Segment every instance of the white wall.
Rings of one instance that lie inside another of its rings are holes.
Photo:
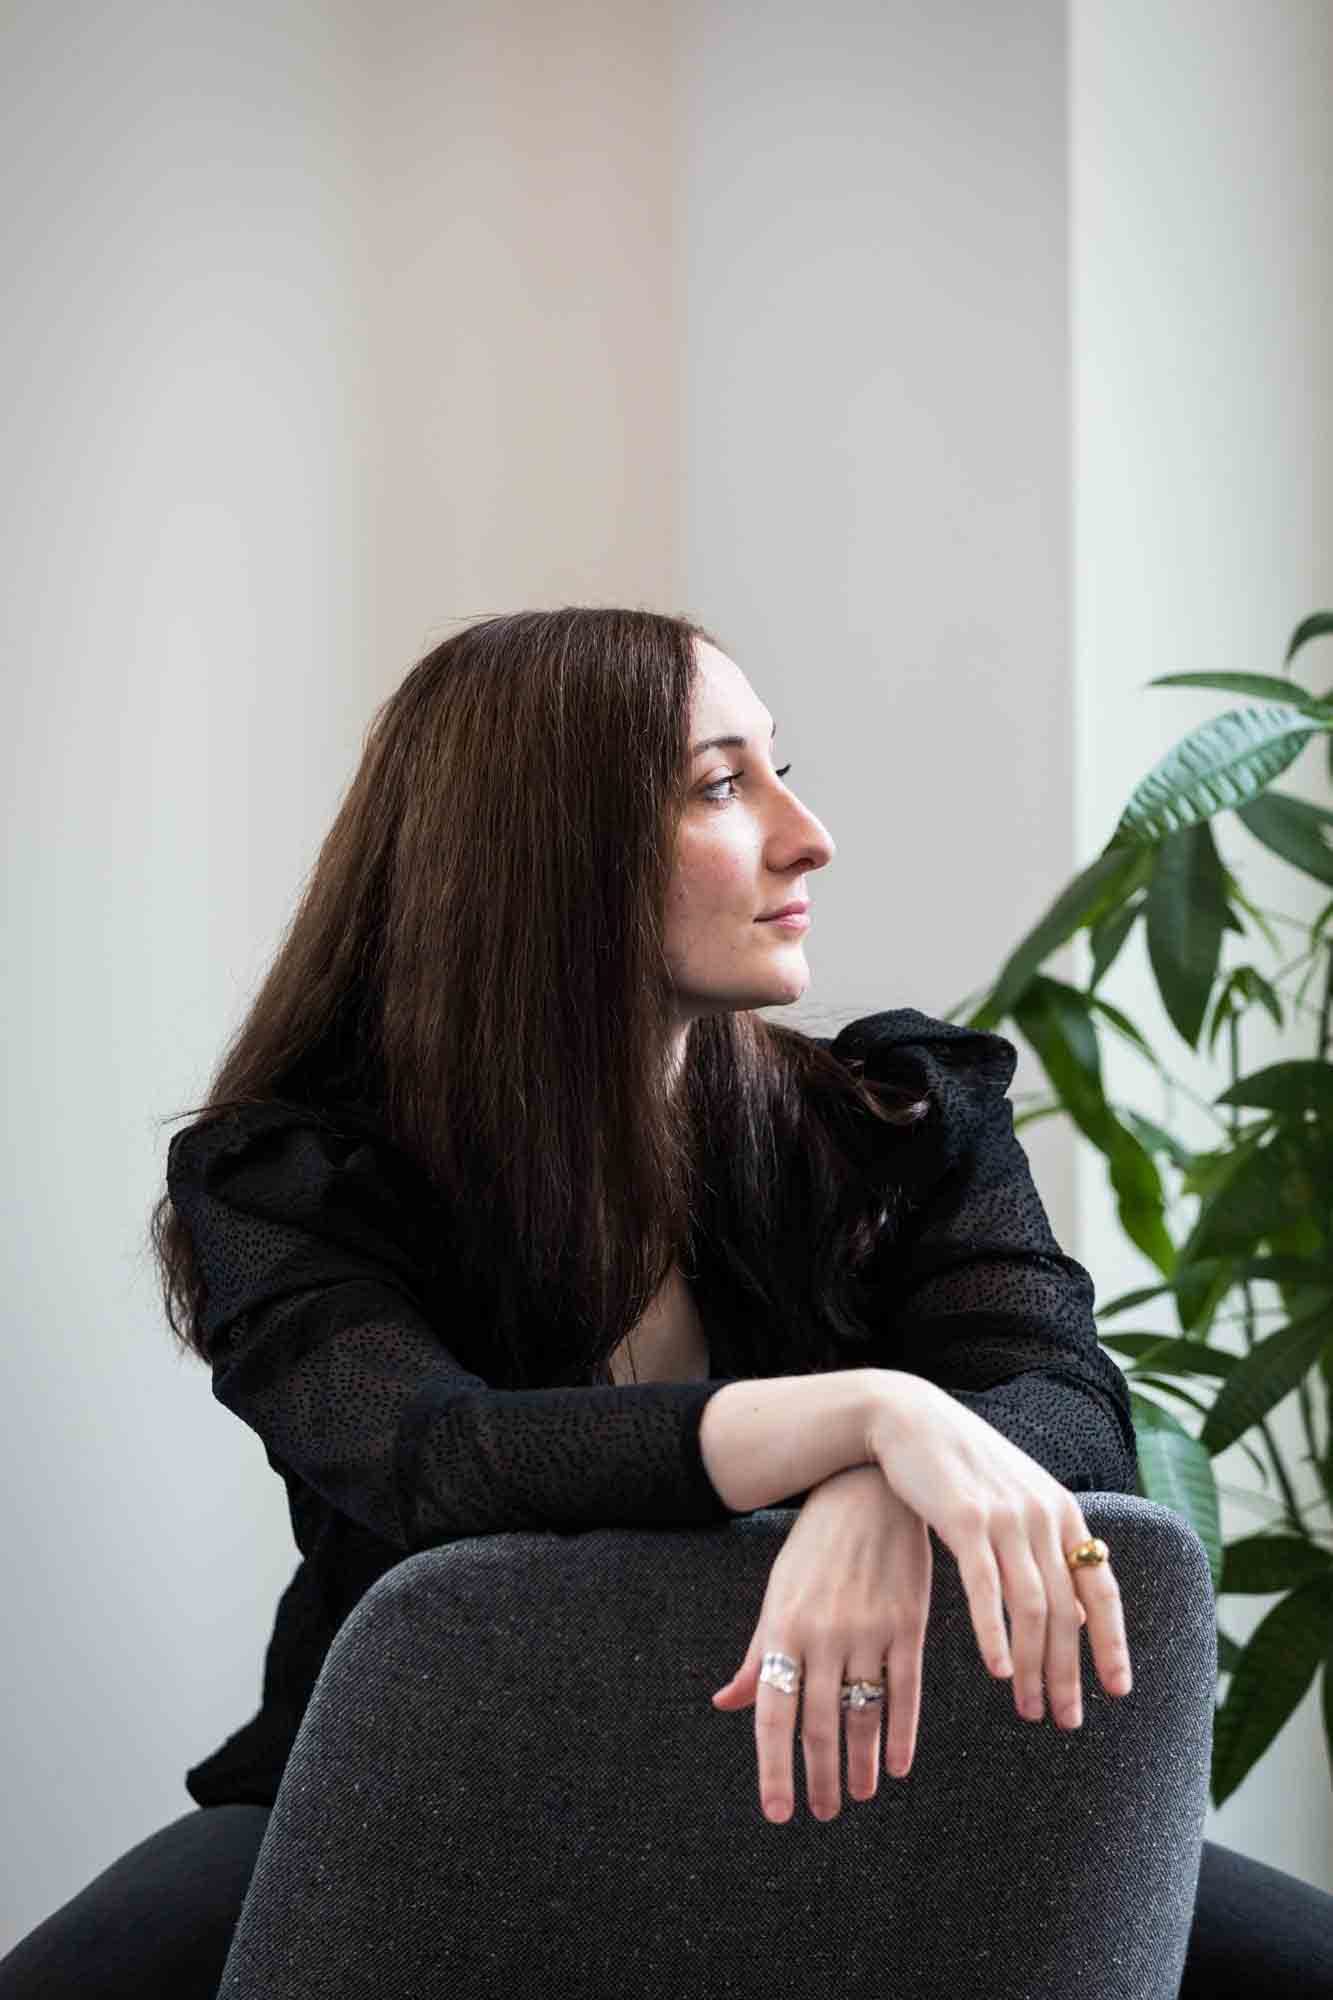
[[[371,589],[376,613],[372,691],[382,699],[421,652],[473,619],[527,605],[623,601],[672,610],[679,592],[679,460],[675,383],[680,339],[672,192],[675,163],[669,12],[641,1],[613,8],[591,0],[508,0],[478,8],[397,0],[377,11],[365,74],[365,166],[372,192],[374,289],[368,302],[381,421],[375,456]]]
[[[271,956],[356,760],[373,707],[452,621],[565,598],[672,605],[678,595],[670,117],[658,10],[409,8],[253,4],[156,9],[121,5],[12,8],[5,17],[3,159],[24,198],[7,208],[7,378],[18,386],[4,492],[8,580],[7,1105],[8,1302],[13,1393],[3,1403],[9,1651],[3,1757],[11,1813],[0,1876],[0,1953],[144,1835],[189,1810],[182,1774],[254,1712],[276,1599],[296,1564],[283,1494],[255,1437],[211,1400],[206,1370],[175,1358],[144,1243],[173,1113],[195,1102]]]
[[[3,157],[24,197],[8,211],[6,365],[16,396],[5,497],[9,578],[8,1107],[9,1305],[15,1391],[4,1405],[10,1666],[4,1757],[12,1814],[0,1952],[144,1835],[191,1808],[181,1774],[253,1712],[275,1600],[296,1562],[282,1494],[257,1439],[212,1402],[204,1370],[175,1361],[143,1243],[173,1112],[194,1102],[266,965],[358,755],[369,714],[420,652],[458,622],[525,603],[630,601],[692,612],[717,629],[774,711],[797,781],[840,845],[818,888],[807,1023],[900,1003],[942,1012],[988,977],[1086,850],[1087,796],[1071,750],[1066,22],[1059,0],[992,6],[841,5],[835,25],[788,3],[745,21],[732,8],[563,5],[333,7],[28,5],[5,15]],[[1028,1147],[1058,1235],[1077,1250],[1069,1137],[1047,1122]],[[1308,552],[1255,636],[1319,598]],[[1285,497],[1272,488],[1246,516],[1291,558]]]
[[[368,425],[362,180],[345,132],[355,68],[320,10],[266,3],[221,8],[15,4],[4,27],[5,373],[13,391],[3,492],[6,575],[6,1150],[8,1392],[4,1398],[6,1669],[3,1759],[7,1798],[0,1949],[155,1826],[190,1808],[181,1771],[257,1704],[263,1636],[294,1559],[283,1503],[256,1439],[221,1419],[202,1369],[177,1363],[143,1247],[168,1135],[158,1122],[193,1101],[262,968],[357,745],[367,700],[366,503],[359,472]]]
[[[766,698],[795,784],[839,843],[835,861],[812,879],[811,991],[786,1017],[817,1032],[869,1011],[907,1004],[941,1016],[985,985],[1072,867],[1065,37],[1062,0],[985,7],[842,0],[833,13],[785,0],[757,15],[696,0],[681,17],[684,555],[690,596]],[[1051,1120],[1025,1135],[1058,1238],[1075,1235],[1069,1138]],[[1015,1090],[1035,1088],[1042,1072],[1022,1048]]]
[[[1333,65],[1333,12],[1319,0],[1180,0],[1168,9],[1144,0],[1079,0],[1073,9],[1071,158],[1075,386],[1075,548],[1078,853],[1088,861],[1103,847],[1136,783],[1189,728],[1244,701],[1208,691],[1145,688],[1156,675],[1200,671],[1280,672],[1287,642],[1302,617],[1333,602],[1333,360],[1328,339],[1333,293],[1333,132],[1326,92]],[[1277,1742],[1220,1809],[1209,1806],[1204,1836],[1333,1889],[1333,1806],[1317,1678]],[[1100,990],[1138,1024],[1174,1077],[1208,1102],[1229,1083],[1224,1039],[1214,1063],[1186,1048],[1158,1002],[1140,926]],[[1079,1149],[1080,1255],[1096,1275],[1101,1303],[1160,1276],[1120,1232],[1101,1156]],[[1310,922],[1328,892],[1267,853],[1232,815],[1214,822],[1220,851],[1253,902]],[[1153,1071],[1114,1037],[1105,1067],[1109,1094],[1199,1144],[1218,1144],[1222,1128],[1183,1099],[1169,1116]],[[1296,1023],[1280,1034],[1260,1008],[1241,1030],[1241,1073],[1316,1051],[1317,980]],[[1246,1454],[1234,1445],[1215,1462],[1223,1493],[1224,1540],[1259,1531],[1273,1514]],[[1316,1496],[1294,1397],[1273,1423],[1301,1502]],[[1326,746],[1321,738],[1278,781],[1278,789],[1327,805]],[[1278,963],[1258,932],[1224,939],[1224,965],[1252,964],[1271,978]],[[1222,1627],[1243,1643],[1275,1598],[1223,1598]],[[1333,681],[1333,647],[1321,640],[1296,657],[1294,678],[1323,692]],[[1106,1330],[1178,1330],[1170,1305],[1153,1305],[1109,1323]],[[1285,960],[1302,949],[1299,933],[1277,924]],[[1171,1223],[1179,1241],[1198,1207],[1187,1200]],[[1274,1288],[1255,1288],[1257,1304],[1279,1304]],[[1326,1536],[1327,1510],[1307,1517]],[[1243,1351],[1239,1328],[1223,1343]]]

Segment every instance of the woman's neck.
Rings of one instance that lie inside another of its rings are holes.
[[[706,1379],[709,1363],[707,1338],[693,1293],[678,1266],[674,1263],[667,1278],[641,1319],[611,1355],[609,1364],[615,1384],[650,1381],[684,1381]]]

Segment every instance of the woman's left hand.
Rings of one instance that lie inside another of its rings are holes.
[[[886,1768],[891,1775],[905,1776],[912,1762],[919,1716],[922,1652],[930,1599],[932,1556],[928,1527],[889,1487],[878,1464],[847,1468],[810,1491],[771,1571],[759,1622],[744,1663],[733,1678],[712,1697],[717,1708],[731,1711],[755,1703],[763,1809],[792,1800],[791,1767],[797,1699],[766,1687],[759,1705],[759,1673],[766,1650],[796,1651],[795,1634],[841,1627],[849,1632],[846,1657],[801,1658],[806,1795],[817,1817],[832,1818],[840,1808],[840,1686],[843,1679],[877,1680],[888,1653]],[[866,1800],[877,1792],[881,1702],[846,1712],[848,1788],[853,1799]],[[779,1732],[770,1727],[775,1714],[784,1718]]]
[[[842,1680],[876,1680],[888,1654],[886,1771],[904,1777],[912,1765],[919,1719],[923,1649],[932,1580],[931,1536],[925,1522],[892,1491],[876,1463],[847,1468],[811,1490],[773,1566],[756,1630],[742,1667],[711,1699],[721,1711],[755,1705],[761,1804],[770,1817],[787,1818],[790,1811],[795,1699],[766,1688],[765,1715],[783,1717],[780,1730],[760,1730],[759,1673],[765,1651],[793,1649],[793,1636],[802,1629],[817,1633],[841,1625],[852,1631],[844,1659],[802,1657],[802,1733],[809,1804],[819,1818],[833,1818],[840,1809],[840,1716],[846,1714],[848,1790],[855,1800],[870,1799],[878,1788],[881,1702],[841,1711]]]

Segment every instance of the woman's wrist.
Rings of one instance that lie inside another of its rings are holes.
[[[698,1436],[701,1460],[714,1489],[731,1510],[745,1512],[776,1505],[788,1496],[806,1493],[834,1473],[868,1463],[867,1442],[874,1370],[858,1369],[814,1374],[733,1380],[713,1392],[701,1413]]]
[[[835,1494],[844,1496],[862,1490],[868,1493],[885,1492],[889,1491],[882,1469],[877,1462],[872,1461],[844,1468],[830,1475],[810,1488],[806,1501],[807,1506],[818,1494]]]
[[[864,1462],[883,1473],[910,1430],[922,1421],[923,1404],[943,1391],[923,1377],[904,1370],[870,1368],[865,1371],[867,1383]]]

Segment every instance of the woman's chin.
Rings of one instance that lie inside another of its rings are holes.
[[[811,970],[798,946],[783,965],[774,965],[768,980],[764,982],[768,990],[764,998],[749,1003],[756,1006],[782,1004],[796,1001],[804,994],[811,982]]]
[[[811,983],[811,971],[800,949],[783,954],[781,962],[776,958],[764,969],[742,982],[721,983],[712,991],[701,985],[692,986],[688,996],[688,1012],[692,1016],[725,1011],[743,1011],[792,1003],[800,999]]]

